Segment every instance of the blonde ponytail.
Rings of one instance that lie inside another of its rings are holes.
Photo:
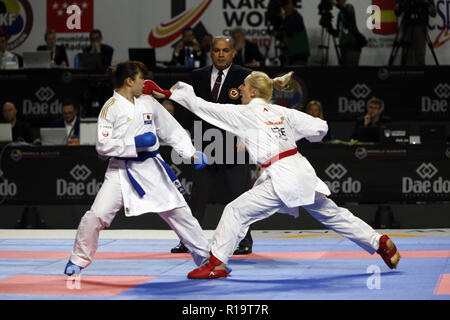
[[[258,97],[270,102],[271,98],[272,98],[273,88],[281,91],[286,90],[289,81],[293,73],[292,71],[280,77],[273,79],[269,78],[269,77],[266,73],[258,71],[254,71],[248,76],[248,80],[251,87],[257,89],[259,93]]]
[[[287,89],[287,86],[290,80],[293,73],[293,71],[290,71],[290,72],[282,76],[272,79],[274,88],[279,91],[283,91]]]

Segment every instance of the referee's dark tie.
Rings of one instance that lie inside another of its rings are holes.
[[[222,80],[223,71],[221,70],[219,70],[219,72],[214,84],[212,94],[213,98],[213,102],[217,102],[218,96],[219,91]]]

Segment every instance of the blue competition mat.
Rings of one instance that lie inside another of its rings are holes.
[[[450,237],[405,237],[393,235],[392,238],[403,257],[397,270],[389,270],[378,254],[361,258],[361,249],[349,240],[339,237],[324,238],[312,237],[255,239],[252,255],[231,259],[229,265],[233,270],[229,278],[210,280],[187,280],[187,273],[196,267],[188,255],[169,254],[170,258],[147,258],[146,253],[166,253],[179,242],[175,239],[100,239],[98,253],[115,253],[112,259],[105,256],[94,261],[71,286],[67,286],[67,278],[62,274],[73,245],[73,239],[0,239],[0,300],[36,299],[41,300],[77,299],[170,300],[335,300],[450,300]],[[311,253],[324,251],[326,255],[301,259],[291,258],[293,253]],[[128,253],[138,253],[135,259]]]

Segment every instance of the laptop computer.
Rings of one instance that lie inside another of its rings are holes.
[[[40,128],[41,143],[43,146],[54,145],[67,145],[68,141],[67,140],[67,132],[65,128]]]
[[[0,123],[0,141],[7,142],[13,141],[12,140],[12,129],[10,124],[8,123]]]
[[[150,70],[154,68],[156,64],[155,51],[155,49],[151,48],[130,48],[128,49],[129,55],[129,60],[136,61],[140,61],[144,63],[147,67]]]
[[[78,55],[79,61],[79,65],[81,68],[98,69],[102,68],[103,66],[102,61],[102,57],[101,53],[79,53]]]
[[[430,125],[421,125],[420,127],[420,131],[421,143],[424,144],[444,144],[446,140],[446,126],[444,125],[436,125],[432,124]]]
[[[51,56],[50,51],[36,51],[32,52],[23,52],[23,64],[24,68],[50,68],[51,66]]]
[[[386,125],[382,126],[381,131],[381,139],[380,139],[382,143],[389,143],[396,144],[410,143],[410,126],[408,125],[392,124],[388,124],[390,125]]]
[[[380,131],[381,133],[380,127],[369,127],[359,126],[357,129],[357,140],[361,142],[373,142],[375,143],[380,142]]]

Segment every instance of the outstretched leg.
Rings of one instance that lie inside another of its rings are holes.
[[[328,228],[349,239],[371,254],[377,252],[383,257],[384,252],[394,252],[390,251],[395,247],[392,241],[388,238],[382,238],[388,236],[383,236],[377,232],[370,226],[362,220],[354,215],[346,208],[339,207],[330,199],[320,193],[316,193],[315,202],[310,205],[304,206],[305,210]],[[398,255],[395,257],[389,257],[393,262],[392,267],[396,267],[400,258],[400,254],[396,252]],[[386,247],[383,247],[383,242]]]

